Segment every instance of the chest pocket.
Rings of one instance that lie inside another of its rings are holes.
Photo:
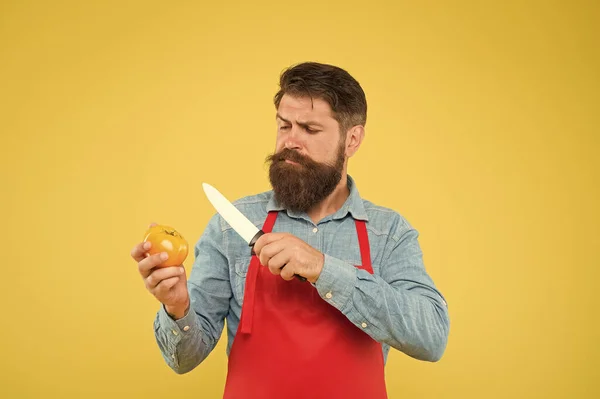
[[[246,278],[251,260],[251,256],[243,256],[235,259],[234,268],[232,277],[232,281],[233,293],[235,298],[237,302],[241,304],[243,299],[246,280]]]

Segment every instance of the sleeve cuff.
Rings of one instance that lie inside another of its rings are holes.
[[[357,272],[355,267],[343,261],[325,254],[323,268],[319,277],[314,285],[319,293],[320,297],[342,312],[352,294],[355,286],[357,276]]]
[[[189,333],[196,324],[196,315],[191,306],[186,314],[183,318],[175,320],[171,318],[167,312],[163,303],[161,306],[159,312],[159,322],[162,327],[166,329],[170,330],[173,335],[176,335],[180,333]]]

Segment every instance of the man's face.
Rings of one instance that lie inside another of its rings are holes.
[[[275,152],[266,159],[271,162],[269,176],[277,201],[288,209],[295,211],[306,211],[329,195],[336,187],[342,176],[345,160],[345,135],[340,135],[338,122],[331,116],[331,109],[325,100],[311,99],[307,97],[298,98],[284,95],[280,103],[277,114],[277,136]]]

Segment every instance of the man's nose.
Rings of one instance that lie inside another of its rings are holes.
[[[296,150],[300,149],[300,144],[296,141],[291,140],[287,140],[285,143],[285,148],[288,149],[292,150]]]
[[[285,148],[290,149],[300,149],[301,147],[300,135],[297,127],[292,127],[285,141]]]

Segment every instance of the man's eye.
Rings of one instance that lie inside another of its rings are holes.
[[[309,133],[316,133],[320,130],[317,130],[308,128],[305,130]]]
[[[280,129],[283,130],[289,129],[289,126],[281,126]]]

